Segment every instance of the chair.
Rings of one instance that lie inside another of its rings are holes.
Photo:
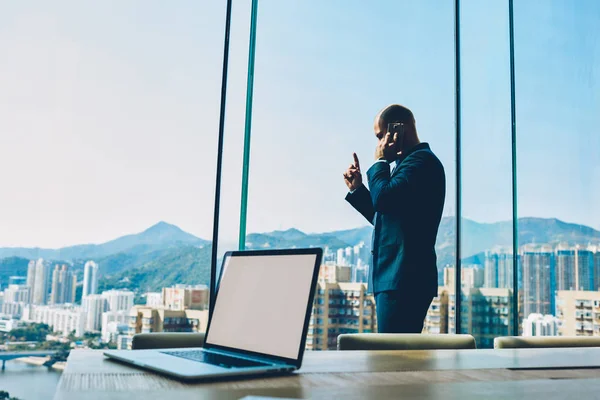
[[[135,350],[152,349],[175,348],[180,348],[203,347],[205,337],[205,333],[174,333],[160,332],[158,333],[144,333],[134,335],[132,341],[132,349]]]
[[[494,340],[494,348],[497,349],[533,348],[544,348],[577,347],[600,347],[600,337],[577,337],[579,336],[535,337],[505,336],[507,337],[496,337]]]
[[[401,334],[369,333],[367,334],[342,334],[338,336],[338,341],[337,346],[338,350],[425,350],[448,349],[476,349],[476,343],[473,335],[463,334],[458,335],[452,334]]]

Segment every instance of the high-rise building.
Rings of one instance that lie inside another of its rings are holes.
[[[354,259],[354,248],[349,246],[350,247],[346,247],[344,251],[344,255],[347,265],[351,266],[356,264],[356,263]]]
[[[31,300],[33,300],[33,291],[35,284],[35,280],[36,262],[35,260],[31,260],[28,264],[27,277],[27,284],[31,289],[32,296]]]
[[[341,248],[337,250],[337,254],[336,261],[338,265],[347,265],[346,261],[345,260],[345,250],[342,248]]]
[[[552,315],[544,315],[537,313],[531,313],[523,322],[523,336],[556,336],[558,332],[559,319]]]
[[[82,297],[94,294],[97,294],[98,280],[98,265],[93,261],[88,261],[84,266],[84,275]]]
[[[28,272],[28,283],[32,282],[32,304],[42,305],[47,304],[49,299],[50,279],[50,269],[43,259],[39,259],[34,263],[33,268],[31,268],[32,265],[30,261]],[[32,275],[30,278],[29,273],[32,270]]]
[[[486,251],[484,268],[485,272],[484,285],[487,288],[512,288],[513,282],[513,256],[511,252],[500,250],[496,251]]]
[[[594,290],[595,281],[594,276],[594,253],[588,249],[579,246],[575,246],[575,267],[576,265],[575,274],[575,286],[576,290],[589,291]]]
[[[556,283],[556,291],[573,290],[575,289],[575,279],[574,272],[576,268],[575,263],[575,251],[571,249],[567,249],[562,246],[555,251],[556,269],[555,275]]]
[[[75,274],[70,271],[67,265],[61,265],[63,266],[56,265],[52,275],[52,286],[50,299],[50,303],[53,304],[74,303],[75,299],[76,285],[77,283]]]
[[[528,316],[531,314],[554,314],[555,310],[554,302],[555,280],[554,251],[549,247],[543,247],[536,249],[529,246],[525,246],[521,255],[522,264],[523,286],[523,315]]]
[[[29,286],[24,285],[20,285],[10,284],[4,291],[4,303],[29,303],[31,295],[31,290]]]
[[[107,310],[106,299],[102,295],[94,294],[85,296],[82,300],[82,306],[83,310],[86,314],[86,322],[85,327],[86,331],[97,332],[101,330],[102,318],[102,314]]]
[[[594,261],[595,255],[593,251],[578,245],[573,247],[568,247],[564,245],[560,245],[556,251],[556,290],[577,290],[584,291],[595,290],[595,285],[598,280],[594,275],[595,268]]]
[[[317,287],[306,343],[306,348],[310,350],[330,350],[337,348],[337,335],[347,333],[368,333],[377,331],[374,295],[366,293],[366,286],[361,283],[336,283],[319,281]]]
[[[597,321],[600,321],[600,291],[558,291],[556,295],[556,317],[560,320],[559,327],[559,336],[600,336],[600,326]]]
[[[493,339],[498,336],[508,336],[512,330],[512,318],[513,312],[512,301],[512,290],[504,288],[471,288],[462,290],[461,310],[461,331],[470,333],[476,338],[478,348],[493,348]],[[454,287],[448,289],[448,332],[441,333],[456,333],[455,308],[455,304]]]
[[[163,288],[162,292],[162,296],[164,307],[171,310],[182,310],[189,309],[204,310],[208,309],[209,295],[209,290],[207,286],[203,285],[198,285],[194,286],[190,285],[176,285],[175,287],[167,288]]]
[[[120,311],[124,310],[128,312],[133,306],[134,302],[134,293],[130,291],[126,290],[111,290],[105,291],[101,294],[106,300],[107,306],[107,311]]]
[[[594,285],[592,289],[593,290],[600,291],[600,246],[596,246],[594,250]]]

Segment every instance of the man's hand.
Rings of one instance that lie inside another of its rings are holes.
[[[349,166],[347,170],[343,173],[345,183],[350,191],[354,191],[362,185],[362,174],[361,174],[359,161],[356,153],[353,153],[354,163]]]
[[[391,162],[395,160],[401,153],[401,151],[397,151],[396,146],[398,135],[397,133],[394,134],[393,139],[389,131],[383,138],[379,140],[375,153],[375,160],[385,159],[386,161]]]

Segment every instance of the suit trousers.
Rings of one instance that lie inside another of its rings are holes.
[[[378,331],[380,333],[421,333],[423,328],[425,318],[433,297],[430,296],[418,295],[406,291],[394,290],[382,292],[375,294]]]

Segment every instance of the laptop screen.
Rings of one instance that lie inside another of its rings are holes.
[[[205,343],[292,359],[297,359],[302,339],[303,329],[317,256],[313,254],[273,255],[235,255],[225,258],[216,301]]]

